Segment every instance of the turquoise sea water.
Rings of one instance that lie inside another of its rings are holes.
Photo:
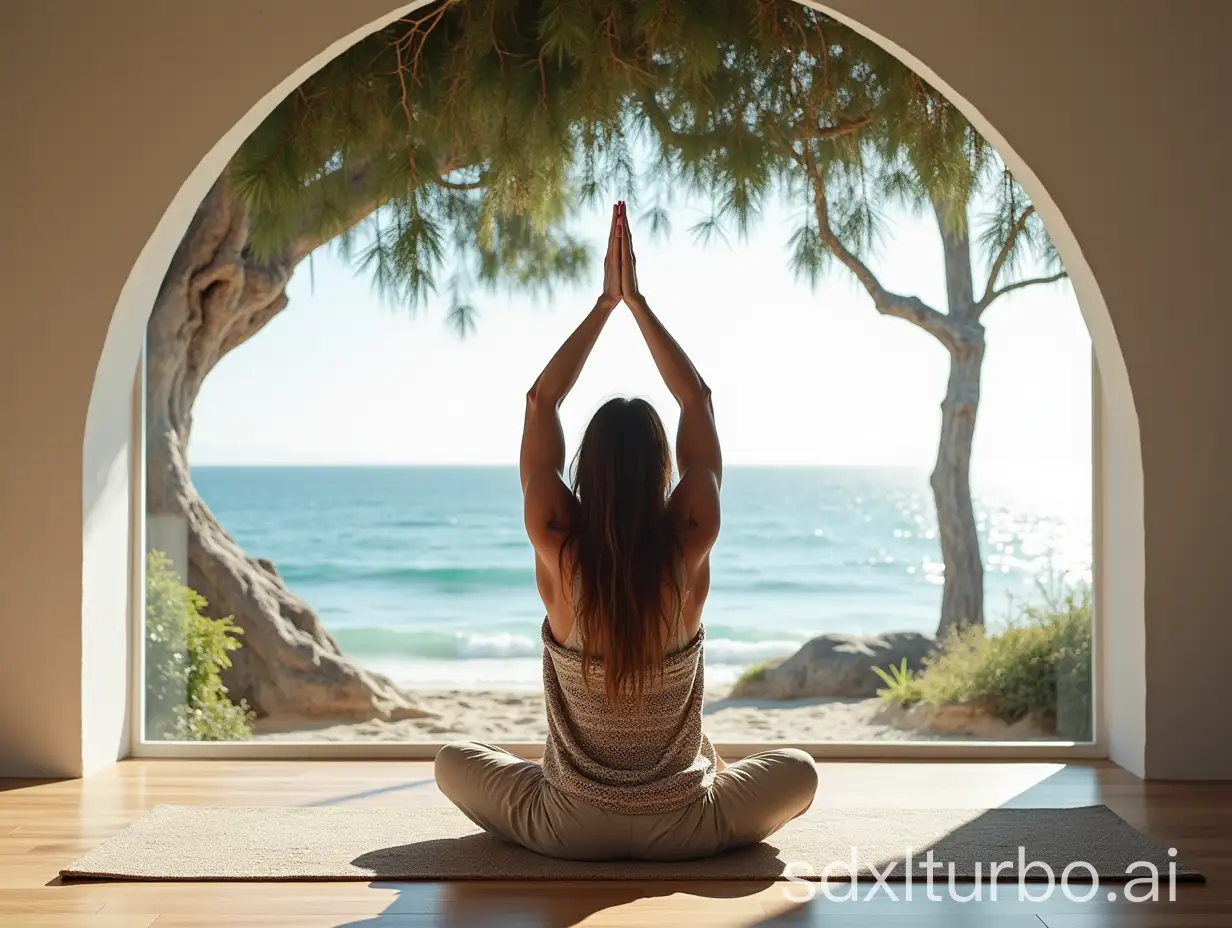
[[[196,468],[193,477],[209,507],[249,554],[270,558],[290,587],[318,610],[343,649],[396,679],[421,686],[536,686],[539,678],[539,628],[543,611],[534,587],[532,551],[523,529],[517,471],[511,467]],[[724,472],[722,534],[713,554],[711,593],[705,609],[707,675],[712,682],[730,682],[746,665],[793,650],[809,636],[823,632],[871,633],[895,630],[935,630],[943,575],[927,472],[886,468],[732,468]],[[1034,600],[1038,583],[1090,575],[1089,474],[1075,473],[1041,482],[976,484],[976,507],[986,567],[986,599],[990,625],[1004,617],[1009,596]]]

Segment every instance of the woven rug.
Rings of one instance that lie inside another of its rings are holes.
[[[451,807],[211,807],[164,805],[155,809],[60,872],[63,877],[127,880],[217,881],[602,880],[714,880],[839,879],[864,878],[883,874],[892,883],[904,880],[910,852],[912,881],[923,882],[928,871],[921,867],[931,849],[934,881],[952,880],[990,882],[992,864],[1010,862],[995,875],[999,882],[1018,882],[1019,861],[1045,863],[1058,879],[1067,866],[1080,861],[1069,873],[1070,882],[1121,882],[1146,876],[1150,870],[1132,865],[1149,861],[1166,880],[1172,864],[1179,880],[1202,880],[1201,874],[1169,855],[1169,849],[1128,824],[1105,806],[1058,809],[814,809],[760,844],[703,860],[672,862],[631,861],[575,862],[546,857],[486,835]],[[1025,867],[1026,881],[1047,880],[1043,867]]]

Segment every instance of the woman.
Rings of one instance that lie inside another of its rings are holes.
[[[575,859],[676,860],[703,857],[761,840],[810,807],[818,781],[813,760],[799,749],[773,750],[725,766],[702,731],[703,639],[701,616],[710,581],[709,554],[719,532],[721,457],[709,389],[651,310],[638,287],[632,241],[623,203],[613,208],[602,294],[593,309],[552,358],[528,393],[520,463],[526,528],[536,553],[536,582],[547,612],[542,630],[548,735],[542,766],[488,745],[459,741],[440,750],[435,767],[438,786],[471,820],[489,832],[550,856]],[[645,400],[617,398],[605,403],[590,421],[574,461],[572,490],[564,481],[565,445],[557,410],[574,384],[604,324],[621,300],[628,306],[680,411],[677,441],[678,484],[671,490],[671,455],[659,416]]]

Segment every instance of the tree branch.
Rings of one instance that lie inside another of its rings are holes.
[[[1056,282],[1068,276],[1066,271],[1061,271],[1052,275],[1021,280],[1015,282],[995,291],[990,295],[981,300],[980,307],[981,311],[1001,296],[1015,290],[1038,284],[1044,284]]]
[[[1001,272],[1013,249],[1018,237],[1023,231],[1030,216],[1035,213],[1035,205],[1029,205],[1012,225],[1006,240],[993,261],[990,270],[984,293],[977,305],[977,312],[982,311],[996,298],[994,289]]]
[[[660,138],[675,143],[679,148],[695,137],[687,133],[681,133],[672,127],[670,118],[655,96],[654,91],[637,93],[637,102],[643,115]]]
[[[855,133],[872,124],[875,120],[874,116],[870,115],[860,119],[831,127],[818,127],[813,136],[813,140],[823,141],[841,137]]]
[[[342,200],[350,205],[345,214],[327,226],[315,225],[310,218],[304,221],[305,230],[288,248],[283,259],[293,266],[317,248],[329,242],[346,230],[354,227],[389,202],[392,196],[375,190],[369,163],[361,163],[356,165],[342,168],[327,175],[315,183],[324,184],[341,184],[346,188]],[[438,177],[436,183],[449,189],[460,190],[479,189],[483,184],[483,178],[473,184],[445,181],[446,176],[468,166],[457,155],[449,154],[437,168]]]
[[[966,340],[960,327],[955,320],[931,307],[918,298],[895,293],[886,289],[867,265],[856,255],[847,248],[831,227],[825,189],[811,155],[806,153],[807,169],[812,183],[814,206],[820,240],[825,246],[857,279],[871,297],[878,312],[883,315],[903,319],[914,324],[930,334],[951,350],[955,350]]]
[[[313,251],[364,220],[388,201],[390,196],[373,192],[369,164],[362,164],[354,167],[345,167],[320,179],[317,183],[343,184],[347,189],[346,200],[350,205],[344,216],[339,217],[338,221],[325,226],[305,220],[305,230],[287,249],[284,260],[293,266]]]
[[[485,186],[485,181],[482,179],[472,182],[465,182],[461,183],[448,181],[443,178],[439,178],[435,182],[443,188],[456,191],[471,191],[481,189]]]

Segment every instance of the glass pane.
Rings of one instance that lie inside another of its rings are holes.
[[[1087,741],[1091,739],[1090,343],[1071,289],[1052,281],[1060,267],[1025,193],[960,121],[946,217],[931,209],[918,152],[894,135],[876,98],[843,149],[828,134],[802,139],[839,165],[824,177],[772,145],[775,132],[801,133],[768,99],[746,113],[749,144],[773,167],[745,178],[758,188],[746,236],[737,235],[729,174],[699,165],[690,185],[671,134],[629,133],[625,162],[587,162],[585,134],[568,135],[577,152],[558,165],[559,146],[510,153],[482,120],[450,123],[474,133],[475,164],[449,163],[375,197],[366,169],[405,157],[406,135],[363,134],[365,82],[336,98],[333,84],[366,72],[346,69],[311,77],[246,145],[206,200],[174,260],[148,328],[146,730],[149,740],[542,741],[541,603],[517,470],[526,391],[599,294],[611,204],[633,184],[641,207],[632,212],[642,290],[712,387],[724,459],[722,521],[705,608],[706,729],[716,741],[808,743],[831,741]],[[616,309],[560,414],[570,455],[599,403],[615,393],[649,397],[674,436],[678,414],[629,311]],[[870,62],[883,84],[904,74],[834,22],[824,32]],[[349,61],[377,61],[404,22],[365,42]],[[361,102],[353,118],[307,118],[337,99]],[[549,177],[565,177],[513,195],[492,178]],[[424,133],[439,102],[411,88],[407,106],[422,109]],[[530,140],[551,129],[533,107],[522,122]],[[592,167],[603,190],[595,204],[579,196]],[[840,238],[819,235],[818,194]],[[569,75],[551,70],[543,92],[559,94]],[[591,270],[579,271],[572,243],[590,250]],[[962,117],[931,96],[929,111]],[[288,149],[305,163],[272,164]],[[343,226],[346,248],[328,246]]]

